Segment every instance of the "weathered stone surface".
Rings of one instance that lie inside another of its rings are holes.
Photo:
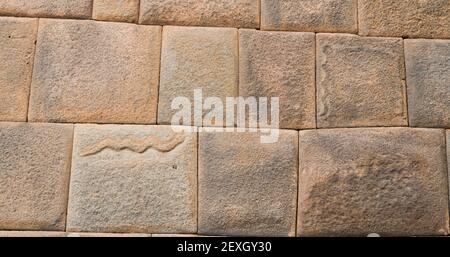
[[[27,116],[28,102],[31,80],[37,29],[37,19],[17,18],[10,18],[0,17],[0,109],[0,121],[27,121]]]
[[[90,18],[92,9],[92,0],[19,0],[2,0],[0,3],[0,15],[17,16],[46,17],[75,18]]]
[[[239,95],[246,97],[279,97],[280,111],[280,128],[300,129],[305,128],[315,128],[315,36],[313,33],[279,32],[262,32],[254,30],[240,30],[240,70]]]
[[[448,171],[450,174],[450,130],[447,130],[447,137],[446,141],[447,147],[447,157]],[[450,177],[449,178],[450,180]]]
[[[139,13],[139,0],[94,0],[93,9],[93,18],[97,20],[113,21],[128,22],[137,22]]]
[[[169,25],[192,26],[198,26],[213,27],[217,26],[224,27],[251,28],[258,28],[260,15],[259,6],[259,1],[253,0],[164,0],[141,0],[140,19],[140,23],[146,24]]]
[[[357,33],[357,0],[280,0],[276,1],[272,0],[262,0],[261,5],[261,30],[284,30],[308,32],[342,32]]]
[[[153,236],[150,234],[146,234],[126,233],[67,233],[67,237],[83,237],[100,238],[104,237],[108,238],[125,237],[149,237]]]
[[[40,23],[30,103],[29,118],[32,121],[109,123],[155,123],[159,72],[160,46],[160,27],[152,26],[140,26],[132,24],[88,21],[60,20],[41,19]]]
[[[409,0],[405,1],[391,0],[359,0],[359,30],[360,35],[401,37],[426,38],[450,38],[450,1],[446,0]]]
[[[197,184],[196,180],[197,166],[197,139],[195,133],[174,133],[169,126],[91,125],[75,125],[75,133],[67,225],[67,231],[73,231],[112,233],[195,233],[197,229]]]
[[[11,230],[64,230],[66,213],[67,199],[72,142],[73,126],[69,125],[20,123],[0,123],[0,225],[0,229]]]
[[[388,128],[362,129],[344,129],[305,131],[300,132],[300,149],[298,231],[298,236],[364,236],[374,232],[383,236],[402,235],[442,235],[448,233],[449,220],[448,209],[447,171],[446,173],[444,131],[432,129]]]
[[[30,238],[43,237],[65,237],[67,233],[63,232],[45,231],[0,231],[0,237],[20,237],[25,238],[32,237]]]
[[[158,113],[158,124],[170,124],[173,116],[178,110],[172,110],[171,106],[174,99],[178,97],[187,97],[190,101],[194,106],[194,89],[201,89],[203,94],[203,98],[210,97],[219,97],[225,104],[225,97],[237,97],[238,83],[238,29],[226,28],[169,27],[164,27],[163,34],[160,87]],[[194,116],[194,109],[192,105],[192,121]],[[186,125],[191,125],[184,122],[182,123]]]
[[[260,144],[260,133],[200,133],[199,144],[199,172],[198,176],[199,186],[199,234],[210,235],[253,236],[295,236],[295,226],[298,160],[298,135],[296,131],[281,130],[278,142],[273,144]]]
[[[328,127],[381,126],[407,126],[406,96],[403,45],[402,39],[384,38],[365,38],[354,35],[336,34],[317,34],[317,124],[319,128]]]
[[[409,121],[411,126],[422,127],[439,127],[450,128],[450,40],[405,40],[405,52],[407,77],[408,95]]]

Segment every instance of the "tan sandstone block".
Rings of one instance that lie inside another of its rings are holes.
[[[295,228],[298,160],[298,133],[294,131],[280,130],[278,142],[271,144],[262,144],[260,141],[261,133],[199,133],[199,172],[198,176],[199,186],[199,234],[206,235],[249,236],[295,236]]]
[[[449,224],[448,205],[447,172],[446,172],[444,131],[432,129],[386,128],[360,129],[342,129],[307,131],[301,131],[300,135],[298,236],[366,236],[371,233],[376,233],[382,236],[411,235],[443,235],[447,233]]]
[[[11,230],[41,230],[45,231],[64,230],[65,223],[72,143],[73,125],[14,123],[0,123],[0,225],[0,229]]]
[[[194,116],[194,89],[201,89],[203,94],[203,98],[210,97],[218,97],[225,103],[225,97],[236,97],[238,88],[238,30],[230,28],[173,27],[169,26],[163,28],[163,39],[158,113],[158,124],[170,124],[173,116],[178,110],[176,109],[172,110],[172,101],[178,97],[187,97],[192,105],[192,121]],[[183,122],[184,125],[190,125],[194,123]]]
[[[261,30],[283,30],[309,32],[340,32],[357,33],[357,0],[269,0],[262,0],[261,5]]]
[[[376,0],[359,0],[359,33],[362,35],[396,37],[429,38],[450,38],[450,1],[446,0]]]
[[[42,19],[40,23],[30,102],[29,119],[33,121],[112,123],[155,123],[158,86],[161,32],[161,28],[154,26],[140,26],[132,24],[89,21],[61,20],[54,20]]]
[[[24,238],[31,238],[50,237],[65,237],[67,233],[63,232],[45,231],[0,231],[0,237],[5,237]]]
[[[37,19],[19,18],[10,18],[0,17],[0,109],[0,121],[26,121],[27,117],[28,101],[30,88],[33,63],[38,22]]]
[[[450,40],[405,40],[405,52],[407,77],[408,95],[409,121],[411,126],[422,127],[437,127],[450,128]]]
[[[119,238],[130,237],[134,238],[139,237],[150,237],[153,235],[149,234],[145,234],[127,233],[67,233],[67,237],[78,237],[97,238]]]
[[[197,138],[195,133],[174,133],[169,126],[96,125],[75,125],[75,134],[67,224],[67,230],[73,232],[130,233],[196,233],[197,229]]]
[[[133,23],[138,21],[139,5],[139,0],[94,0],[93,9],[93,19],[98,20],[112,21],[129,22]]]
[[[259,1],[255,0],[166,0],[141,0],[140,19],[140,23],[145,24],[168,25],[194,26],[217,27],[258,28],[259,24],[260,12]]]
[[[47,17],[60,18],[90,18],[92,10],[92,0],[0,0],[0,15],[15,16]]]
[[[317,34],[317,126],[321,128],[328,127],[382,126],[407,126],[406,96],[403,45],[402,39],[386,38],[367,38],[354,35],[336,34]]]
[[[280,111],[280,128],[299,129],[316,127],[315,119],[315,36],[313,33],[279,32],[262,32],[254,30],[240,30],[240,70],[239,95],[246,97],[279,97]]]

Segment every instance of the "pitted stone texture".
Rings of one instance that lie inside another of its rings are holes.
[[[300,131],[300,148],[298,231],[298,236],[365,236],[371,233],[377,233],[383,236],[408,235],[443,235],[447,233],[449,224],[447,177],[446,173],[444,131],[432,129],[388,128],[360,129],[344,129],[305,131]]]
[[[259,5],[259,1],[255,0],[141,0],[140,23],[145,24],[170,25],[188,26],[221,27],[252,28],[258,28],[260,14]]]
[[[280,111],[280,128],[299,129],[316,127],[315,120],[315,36],[313,33],[279,32],[262,32],[254,30],[240,30],[240,70],[239,95],[246,97],[279,97]]]
[[[112,21],[125,22],[129,22],[133,23],[138,21],[139,5],[139,0],[94,0],[93,11],[93,19],[98,20]]]
[[[187,97],[192,105],[191,119],[193,122],[194,116],[194,89],[201,89],[203,94],[203,98],[210,97],[218,97],[225,103],[225,97],[236,97],[238,88],[238,30],[230,28],[209,28],[187,27],[175,27],[169,26],[164,28],[163,35],[160,87],[158,113],[158,124],[171,124],[173,115],[179,111],[172,108],[172,101],[178,97]],[[190,125],[194,122],[188,123],[183,120],[183,125]],[[220,122],[215,125],[222,125]]]
[[[408,94],[409,120],[411,126],[420,127],[437,127],[450,128],[450,40],[405,40],[405,51],[407,78]]]
[[[139,237],[152,237],[152,235],[150,234],[144,234],[126,233],[67,233],[67,237],[78,237],[97,238],[113,238],[130,237],[134,238]]]
[[[156,111],[159,70],[161,28],[156,26],[140,26],[132,24],[89,21],[61,20],[54,20],[42,19],[40,23],[30,102],[29,120],[34,121],[65,122],[120,123],[156,123]]]
[[[447,130],[447,137],[446,141],[447,145],[447,157],[448,171],[450,174],[450,130]],[[450,177],[449,178],[450,180]]]
[[[28,101],[30,88],[36,37],[38,23],[37,19],[19,18],[10,18],[0,17],[0,109],[0,121],[26,121],[27,117]]]
[[[75,133],[68,215],[67,222],[67,230],[72,232],[76,231],[110,233],[196,233],[197,229],[197,139],[195,133],[176,133],[168,126],[97,125],[75,125]]]
[[[280,130],[279,140],[272,144],[264,144],[260,143],[261,134],[248,132],[242,133],[199,133],[199,234],[208,235],[249,236],[295,236],[295,226],[298,160],[298,133],[294,131]]]
[[[309,32],[340,32],[357,33],[357,0],[269,0],[262,0],[261,5],[261,30],[283,30]]]
[[[9,230],[41,230],[45,231],[64,230],[65,226],[66,208],[72,145],[73,125],[15,123],[0,123],[0,225],[0,229]]]
[[[365,38],[354,35],[336,34],[317,34],[317,124],[319,128],[332,127],[379,126],[407,126],[406,96],[403,45],[402,39],[384,38]]]
[[[67,233],[63,232],[45,231],[0,231],[0,237],[7,237],[18,238],[16,237],[25,238],[33,238],[52,237],[65,237]]]
[[[364,35],[390,37],[432,38],[450,38],[450,1],[446,0],[405,0],[401,1],[395,0],[359,0],[359,30],[360,35]]]
[[[58,18],[90,18],[92,10],[92,0],[0,0],[0,15],[15,16],[20,16]]]

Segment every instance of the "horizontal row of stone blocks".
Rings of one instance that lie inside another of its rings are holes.
[[[449,200],[447,162],[450,150],[446,148],[446,138],[450,142],[450,131],[441,129],[401,128],[366,128],[310,130],[301,131],[281,130],[278,142],[271,144],[260,144],[260,133],[175,132],[167,126],[18,123],[0,123],[0,230],[29,230],[110,233],[197,233],[205,235],[252,235],[271,236],[366,235],[370,233],[385,235],[446,235],[449,231]]]
[[[0,24],[0,121],[11,121],[98,123],[169,124],[176,110],[172,110],[172,101],[177,97],[187,97],[194,103],[194,89],[202,88],[204,97],[218,97],[225,102],[225,97],[280,97],[280,127],[290,129],[377,126],[404,126],[450,128],[450,40],[437,40],[363,37],[347,34],[284,32],[264,32],[250,29],[154,26],[91,21],[1,17]]]
[[[450,2],[446,0],[405,0],[401,1],[393,0],[312,0],[191,0],[187,1],[173,0],[80,0],[76,1],[66,0],[2,0],[0,4],[0,15],[43,17],[94,19],[99,20],[129,22],[138,22],[142,24],[161,25],[206,26],[216,26],[246,28],[260,28],[264,30],[282,30],[320,32],[336,32],[355,33],[359,31],[360,35],[432,38],[450,38]]]

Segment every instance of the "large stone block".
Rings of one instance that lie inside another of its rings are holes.
[[[402,39],[384,38],[367,38],[354,35],[336,34],[317,34],[317,126],[321,128],[328,127],[382,126],[407,126],[406,92],[403,45]]]
[[[5,238],[5,237],[18,238],[38,238],[49,237],[53,238],[60,237],[66,237],[66,233],[65,232],[47,231],[0,231],[0,237]]]
[[[357,33],[357,0],[269,0],[262,0],[261,5],[261,30],[284,30],[308,32],[340,32]]]
[[[239,95],[246,97],[279,97],[280,111],[280,128],[299,129],[316,127],[315,118],[315,36],[313,33],[279,32],[262,32],[254,30],[240,30],[240,68]]]
[[[359,0],[359,33],[363,35],[393,37],[431,38],[450,38],[450,1],[446,0],[404,0],[400,1],[396,0]]]
[[[93,7],[93,18],[97,20],[128,22],[138,22],[139,6],[139,0],[94,0]]]
[[[28,102],[35,48],[35,44],[38,24],[37,19],[19,18],[8,18],[0,17],[0,109],[0,121],[27,121],[27,116]]]
[[[174,133],[169,126],[96,125],[75,125],[75,131],[73,156],[67,225],[67,231],[74,231],[110,233],[197,233],[197,138],[195,133]]]
[[[73,125],[15,123],[0,123],[0,229],[9,230],[36,230],[49,231],[65,229],[65,224],[69,177],[71,157]]]
[[[260,133],[208,133],[204,132],[199,134],[199,173],[198,177],[199,185],[199,234],[210,235],[247,236],[295,236],[295,226],[298,160],[298,135],[296,131],[281,130],[278,142],[271,144],[260,144]]]
[[[54,20],[42,19],[40,23],[30,103],[29,118],[32,121],[109,123],[155,123],[159,72],[161,32],[161,28],[154,26],[140,26],[132,24],[89,21],[61,20]]]
[[[163,34],[160,87],[158,113],[158,124],[170,124],[174,114],[179,111],[176,109],[172,109],[172,102],[178,97],[187,97],[192,105],[191,116],[193,122],[194,112],[194,89],[201,89],[203,94],[203,98],[210,97],[218,97],[225,103],[225,97],[236,97],[238,88],[238,30],[230,28],[169,27],[164,27]],[[189,125],[194,123],[186,123],[184,120],[182,124]]]
[[[305,131],[300,131],[299,188],[298,236],[365,236],[371,233],[376,233],[383,236],[412,235],[445,235],[449,227],[447,176],[446,165],[444,131],[433,129],[387,128],[360,129],[344,129]]]
[[[260,12],[259,1],[253,0],[164,0],[141,0],[140,19],[140,23],[146,24],[169,25],[192,26],[198,26],[213,27],[218,26],[222,27],[253,28],[258,28],[259,24]]]
[[[0,15],[15,16],[19,16],[63,18],[90,18],[92,10],[92,0],[2,0],[0,3]]]
[[[405,51],[408,94],[409,121],[411,126],[422,127],[439,127],[450,128],[450,40],[405,40]]]

